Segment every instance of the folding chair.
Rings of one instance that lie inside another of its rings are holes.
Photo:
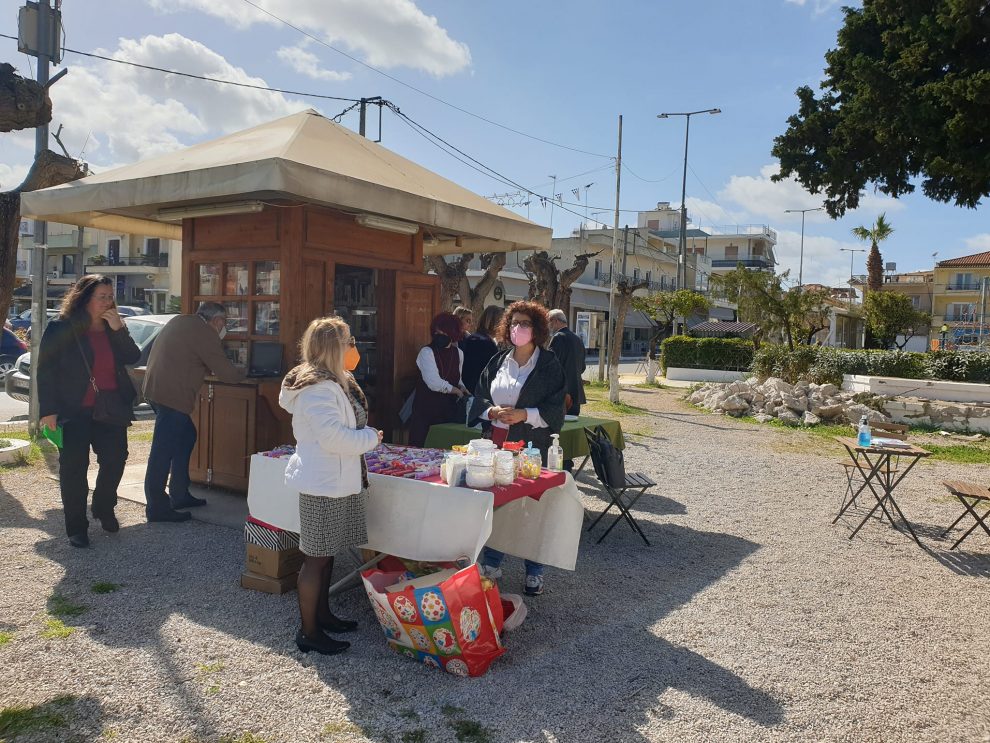
[[[951,546],[950,550],[955,550],[979,525],[990,537],[990,529],[985,522],[990,513],[990,507],[980,516],[974,507],[981,503],[990,503],[990,489],[971,482],[950,480],[952,481],[943,481],[943,485],[947,488],[952,495],[956,496],[965,508],[964,512],[946,529],[942,535],[943,539],[966,515],[971,515],[976,522]]]
[[[840,513],[846,506],[847,500],[851,498],[855,506],[856,495],[864,481],[855,462],[842,461],[837,463],[844,468],[844,472],[847,479],[847,486],[840,509]],[[878,431],[882,433],[882,437],[906,441],[909,426],[905,424],[887,423],[878,422],[870,424],[873,431]],[[891,469],[889,474],[895,474],[899,471],[896,462],[900,459],[895,457],[895,466]]]
[[[603,428],[599,427],[594,431],[588,428],[584,430],[596,476],[611,500],[605,510],[592,522],[587,531],[591,531],[614,506],[619,510],[619,514],[596,542],[600,544],[619,521],[624,519],[643,540],[647,546],[651,544],[635,520],[630,511],[637,501],[649,488],[654,487],[657,483],[642,473],[625,473],[622,486],[614,486],[610,481],[599,444],[598,435],[611,441]]]

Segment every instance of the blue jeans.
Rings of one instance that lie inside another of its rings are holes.
[[[197,438],[197,432],[190,415],[154,402],[156,418],[151,449],[148,461],[145,479],[146,513],[149,517],[170,511],[172,507],[165,490],[170,473],[169,492],[173,500],[182,500],[189,495],[189,463]]]
[[[494,568],[500,567],[505,557],[505,553],[485,546],[482,551],[481,562],[485,565]],[[525,560],[525,567],[527,576],[543,576],[544,565],[529,560]]]

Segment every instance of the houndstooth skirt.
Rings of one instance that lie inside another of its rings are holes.
[[[348,548],[367,543],[366,505],[369,494],[365,488],[360,493],[340,498],[315,496],[300,492],[299,500],[300,514],[300,549],[305,555],[313,557],[331,557]]]

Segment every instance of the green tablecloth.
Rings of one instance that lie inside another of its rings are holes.
[[[584,431],[587,427],[603,426],[615,445],[620,449],[624,448],[624,440],[620,424],[617,420],[603,419],[585,416],[580,416],[576,421],[565,421],[560,436],[560,442],[566,459],[574,459],[587,456],[589,452]],[[454,445],[464,445],[473,439],[482,437],[480,430],[455,423],[434,425],[430,427],[425,443],[426,448],[450,449]]]

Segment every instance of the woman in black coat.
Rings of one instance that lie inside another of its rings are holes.
[[[507,309],[499,328],[499,341],[512,344],[511,349],[498,354],[486,366],[479,379],[470,418],[481,421],[486,432],[498,445],[506,440],[531,442],[540,451],[545,465],[552,434],[560,432],[564,419],[565,376],[553,352],[544,347],[550,338],[546,308],[532,302],[516,302]],[[525,594],[533,596],[541,594],[544,586],[543,565],[526,560]],[[482,572],[492,579],[500,578],[504,553],[485,547],[482,556]]]
[[[42,338],[37,368],[41,425],[53,430],[60,424],[63,428],[63,445],[59,453],[61,493],[67,536],[74,547],[87,547],[89,543],[86,510],[89,489],[87,476],[90,447],[96,453],[99,470],[93,494],[92,513],[107,532],[118,532],[119,524],[114,513],[118,487],[128,455],[126,430],[133,418],[132,409],[136,393],[124,365],[138,362],[140,353],[115,307],[113,279],[95,274],[81,278],[65,296],[59,318],[49,323]],[[93,420],[98,395],[115,398],[108,407],[118,414],[113,421]]]
[[[464,355],[462,374],[462,382],[469,392],[473,394],[479,380],[481,373],[498,350],[496,343],[493,339],[496,333],[504,312],[503,308],[494,305],[490,305],[484,309],[475,331],[461,340],[459,346]]]

